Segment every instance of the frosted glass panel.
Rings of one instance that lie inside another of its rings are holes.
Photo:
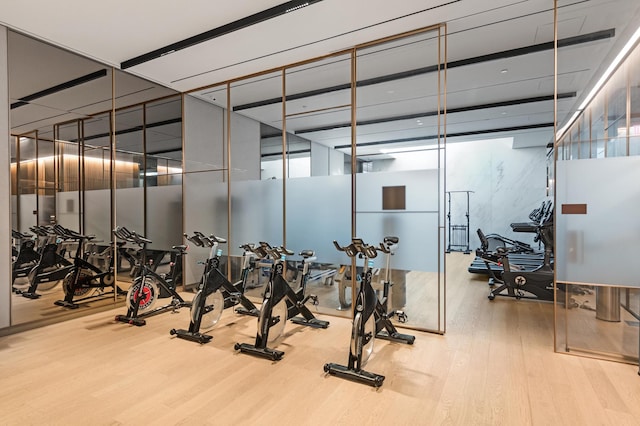
[[[228,239],[227,198],[227,183],[223,181],[224,171],[210,171],[212,172],[191,173],[184,175],[184,232],[191,236],[196,230],[207,235],[213,234]],[[193,284],[199,282],[203,266],[197,264],[207,258],[208,249],[190,245],[189,254],[186,258],[186,265],[185,284]],[[228,248],[223,248],[226,253]],[[240,244],[232,243],[237,246]]]
[[[358,175],[356,183],[357,208],[358,212],[382,210],[382,187],[405,186],[406,192],[406,212],[433,212],[438,211],[438,170],[422,170],[420,171],[411,171],[380,173],[368,173]]]
[[[287,180],[287,247],[298,252],[309,249],[316,251],[317,262],[330,263],[345,263],[346,259],[343,253],[338,252],[335,248],[332,241],[337,240],[343,245],[350,241],[351,233],[351,190],[350,175],[329,176],[295,179]]]
[[[224,146],[226,142],[223,131],[225,127],[225,115],[223,109],[218,106],[211,104],[190,96],[184,96],[184,136],[185,140],[184,149],[184,170],[188,172],[221,169],[225,162]]]
[[[399,240],[399,247],[392,259],[392,268],[396,269],[434,272],[438,271],[437,255],[438,243],[438,213],[397,213],[357,213],[356,218],[358,232],[357,236],[370,244],[377,244],[383,241],[385,236],[397,236]],[[378,267],[384,267],[384,256],[379,255],[375,260],[374,265]]]
[[[60,192],[56,194],[57,198],[57,223],[69,229],[79,231],[80,205],[78,194],[75,190],[70,192]]]
[[[85,204],[85,233],[91,235],[95,235],[97,240],[105,241],[106,242],[111,241],[110,216],[111,209],[110,206],[110,190],[106,189],[102,190],[98,190],[86,191],[84,196]]]
[[[381,242],[385,236],[393,235],[400,238],[398,253],[393,260],[393,268],[437,272],[438,224],[438,170],[419,170],[396,172],[359,174],[356,181],[357,207],[356,226],[358,236],[371,243]],[[404,186],[406,194],[406,209],[401,211],[382,212],[382,199],[383,187]]]
[[[256,243],[260,241],[266,241],[273,245],[282,245],[283,230],[282,225],[282,180],[267,180],[265,181],[241,181],[232,183],[231,208],[233,245],[228,249],[231,255],[241,255],[243,251],[237,247],[245,243]]]
[[[20,195],[20,209],[19,213],[20,217],[20,231],[25,232],[30,232],[29,228],[37,224],[37,215],[35,214],[37,207],[36,198],[35,194],[26,194],[24,195]]]
[[[144,193],[143,188],[122,188],[117,190],[116,215],[116,222],[118,226],[124,226],[133,231],[140,233],[144,233]]]
[[[182,244],[182,187],[178,185],[171,185],[169,186],[147,187],[147,238],[153,241],[153,248],[157,249],[161,248],[165,249],[169,249],[174,245]]]
[[[638,212],[640,208],[640,187],[634,183],[640,178],[640,157],[625,157],[582,161],[557,162],[557,192],[556,257],[557,281],[562,282],[589,283],[640,287],[640,265],[637,260],[637,243],[640,232],[640,221],[638,221]],[[566,215],[561,213],[562,204],[587,204],[587,215]]]

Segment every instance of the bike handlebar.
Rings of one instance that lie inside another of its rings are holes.
[[[152,243],[152,241],[139,234],[134,231],[129,231],[126,227],[122,227],[118,226],[112,231],[115,236],[120,239],[141,245],[141,246]]]
[[[360,254],[369,259],[377,258],[377,252],[386,250],[383,248],[374,246],[366,244],[362,239],[358,238],[353,238],[351,243],[347,246],[340,246],[337,241],[334,240],[333,242],[335,246],[339,251],[343,251],[350,257],[354,257],[359,254]]]

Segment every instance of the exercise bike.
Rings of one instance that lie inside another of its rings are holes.
[[[26,298],[36,299],[42,296],[35,291],[37,290],[50,290],[66,277],[73,267],[72,263],[64,257],[66,249],[61,246],[65,239],[65,235],[57,234],[53,228],[40,228],[38,232],[45,233],[46,237],[46,243],[42,248],[38,262],[28,273],[29,286],[26,292],[13,287],[14,292],[21,295]]]
[[[183,245],[171,247],[178,252],[175,264],[167,279],[154,271],[147,261],[146,248],[152,241],[124,227],[118,227],[112,231],[118,239],[136,244],[140,247],[141,256],[139,267],[140,273],[134,280],[127,293],[126,299],[127,311],[126,315],[117,315],[114,320],[142,327],[146,324],[145,318],[156,315],[168,310],[175,312],[182,307],[190,307],[191,303],[184,300],[176,291],[175,286],[177,282],[176,278],[180,272],[177,264],[182,262],[182,258],[187,248]],[[154,308],[154,304],[158,298],[172,298],[168,304]]]
[[[85,259],[85,244],[96,237],[83,235],[58,225],[54,225],[54,230],[68,239],[78,241],[73,266],[70,271],[65,277],[63,281],[64,299],[55,301],[55,305],[71,309],[77,309],[81,303],[111,295],[116,291],[120,295],[127,294],[115,284],[115,280],[113,264],[113,255],[107,254],[109,261],[106,270],[101,269]],[[111,287],[112,291],[106,291],[104,290]]]
[[[346,366],[334,363],[328,363],[324,365],[325,373],[352,380],[375,387],[379,387],[383,384],[385,376],[367,371],[363,369],[373,351],[374,341],[376,337],[401,343],[414,344],[415,336],[398,333],[391,321],[386,306],[386,295],[381,302],[371,284],[373,261],[379,251],[390,255],[393,247],[398,241],[397,237],[387,237],[384,244],[377,247],[365,244],[361,238],[353,238],[350,245],[343,247],[334,240],[334,245],[339,251],[343,251],[351,258],[359,257],[365,260],[359,288],[354,306],[351,340],[348,362]],[[388,295],[388,279],[385,284],[386,288],[384,294]]]
[[[505,296],[520,299],[532,299],[550,301],[554,301],[554,273],[552,261],[553,255],[553,208],[549,208],[537,226],[538,239],[542,242],[545,250],[543,264],[532,270],[528,270],[515,264],[511,264],[509,260],[509,250],[499,248],[495,253],[477,252],[485,262],[491,278],[490,285],[498,284],[498,287],[492,287],[488,296],[488,300],[493,300],[497,296]],[[499,278],[489,264],[497,264],[502,266],[503,270]],[[558,295],[560,299],[564,301],[564,287],[559,287]],[[482,240],[483,236],[479,233],[483,247],[488,243]]]
[[[224,310],[241,304],[241,307],[236,308],[237,313],[255,316],[259,316],[259,309],[248,299],[244,295],[244,288],[249,274],[252,268],[251,261],[255,256],[248,245],[241,246],[244,250],[241,278],[237,283],[233,284],[219,271],[221,251],[219,244],[227,243],[225,239],[212,235],[208,237],[198,231],[191,236],[184,234],[188,240],[201,247],[210,247],[210,253],[206,263],[199,287],[191,306],[191,320],[188,330],[180,329],[170,329],[170,334],[180,338],[197,342],[203,344],[209,342],[213,336],[199,332],[201,328],[209,329],[216,325]]]
[[[267,345],[279,337],[283,331],[288,317],[296,324],[319,328],[325,328],[329,327],[329,322],[317,319],[305,305],[310,299],[317,303],[317,297],[310,295],[305,297],[306,280],[302,278],[300,287],[295,292],[284,278],[286,256],[295,254],[283,247],[272,247],[262,241],[259,247],[253,247],[252,251],[260,257],[270,257],[273,262],[271,269],[269,281],[264,292],[264,296],[258,319],[258,325],[255,344],[241,343],[236,343],[234,349],[243,352],[263,357],[276,361],[281,359],[285,352],[270,348]]]
[[[12,237],[14,241],[14,245],[12,247],[14,259],[12,263],[12,286],[17,278],[26,277],[30,271],[36,265],[40,258],[40,253],[37,252],[36,247],[36,240],[34,236],[30,234],[26,234],[12,229]],[[17,244],[19,248],[15,248]]]

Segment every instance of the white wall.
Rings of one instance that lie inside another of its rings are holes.
[[[332,176],[345,174],[345,169],[344,165],[345,157],[344,153],[332,149],[329,153],[329,174]]]
[[[9,200],[11,195],[10,172],[9,115],[8,79],[7,66],[7,29],[0,25],[0,134],[5,141],[5,146],[0,152],[0,189],[4,194],[1,199]],[[0,280],[0,329],[10,325],[11,275],[11,203],[4,202],[4,208],[0,210],[0,269],[6,278]]]
[[[317,143],[311,142],[311,176],[325,176],[329,175],[329,147]]]
[[[546,157],[547,149],[543,147],[512,149],[511,138],[459,143],[448,143],[447,148],[447,191],[471,190],[475,192],[470,196],[470,213],[471,249],[479,247],[476,229],[480,228],[486,233],[498,233],[504,236],[533,244],[533,234],[515,233],[511,231],[510,222],[527,222],[530,211],[538,207],[546,197]],[[457,224],[466,224],[464,215],[466,207],[460,197],[452,206],[452,223]]]

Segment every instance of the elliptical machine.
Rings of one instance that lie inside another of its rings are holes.
[[[334,245],[339,251],[343,251],[351,258],[358,257],[364,259],[363,273],[354,306],[352,329],[348,362],[346,366],[334,363],[328,363],[324,365],[325,373],[352,380],[375,387],[379,387],[383,384],[385,376],[367,371],[363,369],[373,350],[375,337],[408,344],[414,344],[415,336],[399,333],[391,322],[386,307],[386,297],[382,304],[371,284],[373,260],[379,251],[390,254],[392,245],[398,242],[397,237],[387,237],[384,244],[377,247],[365,244],[361,238],[353,238],[351,244],[342,248],[334,239]]]
[[[251,269],[251,261],[254,255],[250,250],[250,245],[241,246],[244,250],[241,278],[237,283],[233,284],[219,271],[221,251],[219,244],[227,243],[225,239],[212,235],[208,237],[197,231],[191,236],[184,234],[188,240],[201,247],[210,247],[210,251],[198,290],[191,304],[191,320],[188,330],[180,329],[170,329],[170,334],[180,338],[197,342],[203,344],[209,342],[213,336],[199,332],[202,327],[206,329],[212,328],[219,320],[223,310],[240,304],[243,306],[235,309],[237,313],[254,316],[259,316],[259,309],[248,299],[244,295],[244,287]]]
[[[251,249],[261,258],[270,257],[273,262],[271,269],[269,281],[264,292],[264,297],[259,316],[255,344],[241,343],[236,343],[234,348],[242,352],[251,354],[277,361],[281,359],[285,352],[270,348],[266,346],[281,335],[288,318],[296,324],[319,328],[325,328],[329,327],[329,322],[317,319],[305,305],[310,299],[317,300],[314,295],[305,295],[306,285],[306,280],[303,276],[300,288],[295,292],[284,278],[286,257],[295,254],[283,247],[273,247],[262,241],[259,246]]]

